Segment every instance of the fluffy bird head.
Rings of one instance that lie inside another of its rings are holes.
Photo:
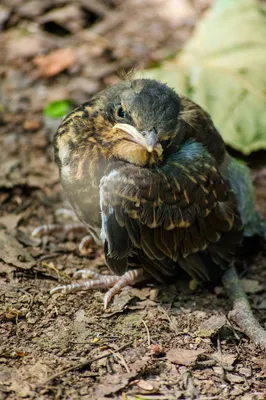
[[[146,167],[160,164],[164,157],[177,150],[187,139],[194,139],[203,143],[214,156],[218,162],[222,161],[224,149],[223,141],[213,125],[207,113],[187,98],[178,96],[176,92],[166,85],[154,80],[146,79],[136,79],[123,81],[97,94],[88,102],[83,104],[66,117],[59,129],[55,139],[56,155],[60,163],[67,161],[72,149],[76,152],[76,157],[86,155],[93,158],[93,151],[100,158],[106,161],[119,160]]]

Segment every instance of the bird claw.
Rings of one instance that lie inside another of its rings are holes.
[[[91,254],[91,249],[94,243],[93,237],[89,235],[85,235],[80,242],[79,247],[79,251],[81,255],[86,256],[90,254]]]
[[[89,270],[79,270],[75,272],[74,277],[76,279],[82,278],[84,279],[93,278],[93,279],[78,283],[73,283],[68,285],[64,285],[58,286],[54,288],[50,291],[50,294],[61,292],[65,294],[69,293],[73,293],[78,291],[96,289],[109,289],[105,295],[103,300],[104,306],[104,310],[106,310],[110,302],[115,295],[120,292],[123,288],[127,286],[131,286],[138,282],[146,280],[150,276],[141,268],[128,271],[122,276],[112,275],[105,275]]]
[[[85,226],[81,223],[71,223],[69,224],[63,224],[65,225],[59,224],[51,224],[43,225],[39,226],[33,230],[32,235],[34,237],[41,237],[49,235],[53,235],[58,233],[62,233],[66,235],[71,233],[76,234],[83,234],[87,233],[87,230]]]
[[[73,274],[73,278],[76,279],[89,279],[94,278],[99,279],[97,278],[101,279],[110,275],[104,275],[88,269],[80,269],[82,270],[78,270]]]
[[[82,223],[78,222],[73,222],[66,224],[48,224],[39,226],[32,231],[32,237],[37,238],[41,238],[45,236],[53,236],[57,234],[62,234],[66,236],[69,234],[78,235],[84,235],[79,245],[79,252],[84,256],[88,256],[91,252],[91,248],[94,242],[91,236],[87,235],[88,231],[86,227]],[[74,218],[74,211],[66,209],[61,208],[56,211],[56,215],[64,216]]]
[[[60,208],[55,211],[55,215],[58,217],[63,217],[65,219],[72,219],[74,221],[78,221],[77,217],[74,211],[70,209],[64,208]]]

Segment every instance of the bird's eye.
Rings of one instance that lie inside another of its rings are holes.
[[[121,107],[123,106],[120,106],[117,111],[117,116],[120,118],[124,118],[125,116],[125,112],[123,108]]]

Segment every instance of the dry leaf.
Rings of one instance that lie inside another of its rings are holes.
[[[128,306],[134,297],[128,290],[124,290],[114,297],[113,301],[108,308],[108,313],[105,313],[103,317],[108,318],[118,313],[122,313]]]
[[[26,33],[25,29],[18,29],[20,28],[7,32],[6,41],[7,39],[7,58],[10,60],[16,59],[19,57],[27,58],[32,57],[39,53],[40,49],[50,50],[54,48],[56,44],[56,39],[55,39],[43,32],[28,32]]]
[[[245,381],[245,379],[244,378],[240,376],[235,374],[228,373],[227,372],[226,377],[231,383],[240,383]]]
[[[189,350],[180,348],[173,348],[167,352],[166,356],[169,361],[176,364],[188,366],[192,366],[196,364],[197,359],[199,355],[204,353],[204,349],[193,350]]]
[[[134,287],[130,287],[129,292],[134,296],[141,300],[143,300],[147,299],[150,295],[151,288],[147,287],[141,288],[143,289],[138,289]]]
[[[218,316],[213,316],[211,317],[207,320],[202,323],[198,332],[196,333],[201,337],[211,337],[217,333],[227,322],[226,317],[223,315],[216,315]]]
[[[242,278],[241,283],[245,292],[248,293],[257,293],[263,291],[264,289],[263,285],[258,282],[260,281],[249,279],[243,279]]]
[[[154,389],[153,385],[149,382],[144,380],[141,380],[137,382],[137,386],[142,389],[148,391],[152,391]]]
[[[34,58],[33,62],[38,68],[40,76],[47,77],[54,76],[73,65],[75,58],[73,49],[68,48],[56,50],[46,55],[38,56]]]
[[[14,230],[17,226],[18,223],[22,217],[22,215],[8,214],[0,218],[0,224],[4,225],[9,231],[10,231]]]
[[[5,262],[13,265],[19,268],[24,269],[29,269],[36,264],[35,261],[15,238],[11,236],[7,231],[1,230],[0,233],[0,258]]]
[[[209,355],[208,357],[217,361],[225,370],[230,371],[234,368],[232,366],[238,356],[231,354],[226,354],[218,352],[216,352],[214,353]]]
[[[250,367],[244,368],[246,367],[243,367],[239,369],[239,373],[242,375],[247,376],[245,377],[250,378],[252,375],[252,369]]]
[[[39,129],[41,125],[41,123],[40,119],[28,119],[24,121],[23,128],[27,131],[35,131]]]
[[[99,384],[97,386],[96,392],[94,393],[95,397],[93,398],[97,399],[102,397],[100,396],[109,396],[123,389],[124,389],[124,387],[128,385],[130,379],[131,379],[135,377],[135,372],[131,372],[131,373],[122,374],[118,373],[114,375],[108,375],[103,378],[105,379],[101,379]]]

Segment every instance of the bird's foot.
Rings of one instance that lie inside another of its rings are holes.
[[[57,234],[62,234],[66,236],[70,234],[81,237],[80,236],[84,235],[79,245],[79,250],[81,254],[85,256],[91,253],[91,248],[94,242],[93,238],[89,235],[87,235],[88,231],[86,227],[82,223],[78,222],[73,222],[65,224],[48,224],[39,226],[32,231],[32,236],[36,238],[40,238],[46,236],[54,236]],[[62,208],[62,209],[57,210],[56,214],[65,217],[70,218],[75,220],[76,218],[74,211]]]
[[[69,233],[78,234],[86,234],[87,230],[85,226],[81,223],[70,223],[68,224],[48,224],[39,226],[33,230],[32,235],[34,237],[39,238],[45,236],[51,236],[58,233],[62,233],[66,235],[71,234]]]
[[[144,269],[140,268],[128,271],[122,276],[112,275],[104,275],[87,269],[83,270],[79,270],[74,274],[74,278],[77,279],[81,278],[84,279],[89,279],[82,282],[73,283],[68,285],[57,286],[50,291],[50,294],[53,294],[57,292],[67,293],[71,293],[84,290],[99,289],[109,289],[104,297],[104,310],[106,310],[111,299],[125,287],[134,285],[135,283],[147,280],[150,277]]]

